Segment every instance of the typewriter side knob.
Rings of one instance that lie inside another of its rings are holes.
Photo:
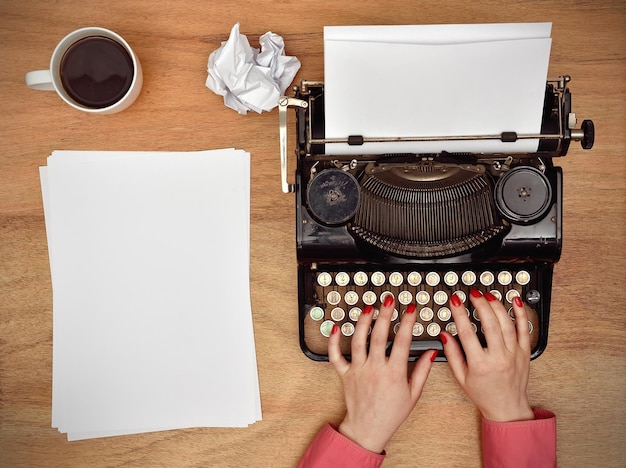
[[[595,128],[592,120],[583,120],[582,125],[583,137],[581,143],[583,149],[590,149],[593,147],[595,138]]]
[[[312,216],[325,225],[339,225],[347,223],[355,214],[358,208],[360,200],[360,185],[353,175],[340,169],[327,169],[320,172],[309,182],[306,193],[308,206]]]
[[[550,208],[552,197],[552,189],[550,183],[544,174],[534,167],[526,166],[514,168],[509,171],[498,180],[495,190],[495,197],[496,205],[503,216],[513,223],[522,224],[527,224],[541,219]]]
[[[582,148],[586,150],[590,149],[593,147],[595,140],[595,128],[594,124],[592,120],[585,120],[583,121],[580,129],[573,128],[576,122],[576,118],[574,114],[570,112],[570,118],[572,121],[568,124],[570,128],[570,136],[573,141],[580,141]]]

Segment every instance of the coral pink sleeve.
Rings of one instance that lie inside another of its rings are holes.
[[[308,447],[298,466],[300,468],[324,468],[328,467],[339,468],[360,468],[379,467],[385,457],[385,453],[379,454],[369,451],[360,446],[340,433],[332,426],[332,425],[327,424],[320,431]]]
[[[496,422],[482,418],[482,447],[483,467],[488,468],[504,467],[509,468],[551,468],[556,467],[556,417],[552,412],[540,409],[534,409],[535,420],[508,422]]]

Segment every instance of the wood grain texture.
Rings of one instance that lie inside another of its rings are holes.
[[[554,410],[558,416],[558,457],[560,467],[623,467],[626,456],[626,253],[626,51],[626,8],[623,1],[411,1],[407,0],[326,2],[281,0],[234,0],[230,2],[119,0],[3,0],[0,6],[0,139],[4,147],[0,157],[0,467],[294,466],[315,433],[327,421],[338,422],[344,411],[340,383],[330,365],[311,362],[300,352],[297,339],[294,199],[280,192],[277,112],[239,116],[205,87],[207,56],[225,40],[236,21],[255,47],[259,36],[270,30],[284,36],[288,54],[298,56],[303,66],[295,81],[323,79],[323,25],[412,24],[553,21],[550,75],[571,74],[574,109],[580,118],[593,118],[597,129],[596,145],[590,153],[575,147],[556,163],[564,168],[564,244],[562,258],[555,271],[549,345],[544,355],[532,363],[529,391],[532,403]],[[52,322],[50,277],[38,169],[52,149],[185,151],[226,147],[243,148],[251,153],[251,289],[264,420],[246,429],[192,429],[68,443],[50,424],[51,408]],[[112,116],[92,116],[73,110],[52,93],[31,91],[24,84],[25,71],[46,68],[54,45],[69,31],[87,25],[105,26],[123,35],[141,58],[145,79],[142,94],[132,108]],[[436,364],[419,404],[388,446],[385,466],[480,467],[479,415],[458,388],[446,364]]]

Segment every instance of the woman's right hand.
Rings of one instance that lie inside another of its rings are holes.
[[[454,376],[467,395],[476,405],[486,419],[503,422],[535,419],[527,397],[527,389],[530,367],[530,341],[527,311],[521,299],[517,296],[512,303],[516,321],[511,320],[503,304],[490,293],[483,294],[474,288],[469,294],[472,305],[476,308],[488,347],[483,348],[470,321],[465,307],[457,295],[453,295],[449,301],[462,348],[454,337],[445,331],[440,334],[444,347],[444,351]]]

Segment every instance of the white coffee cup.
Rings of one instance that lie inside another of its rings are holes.
[[[26,84],[30,89],[55,91],[68,104],[76,109],[90,113],[109,114],[119,112],[129,107],[136,99],[140,93],[143,81],[142,69],[138,58],[132,49],[122,37],[114,32],[104,28],[94,27],[85,27],[72,32],[61,40],[52,53],[49,69],[26,72],[25,79]]]

